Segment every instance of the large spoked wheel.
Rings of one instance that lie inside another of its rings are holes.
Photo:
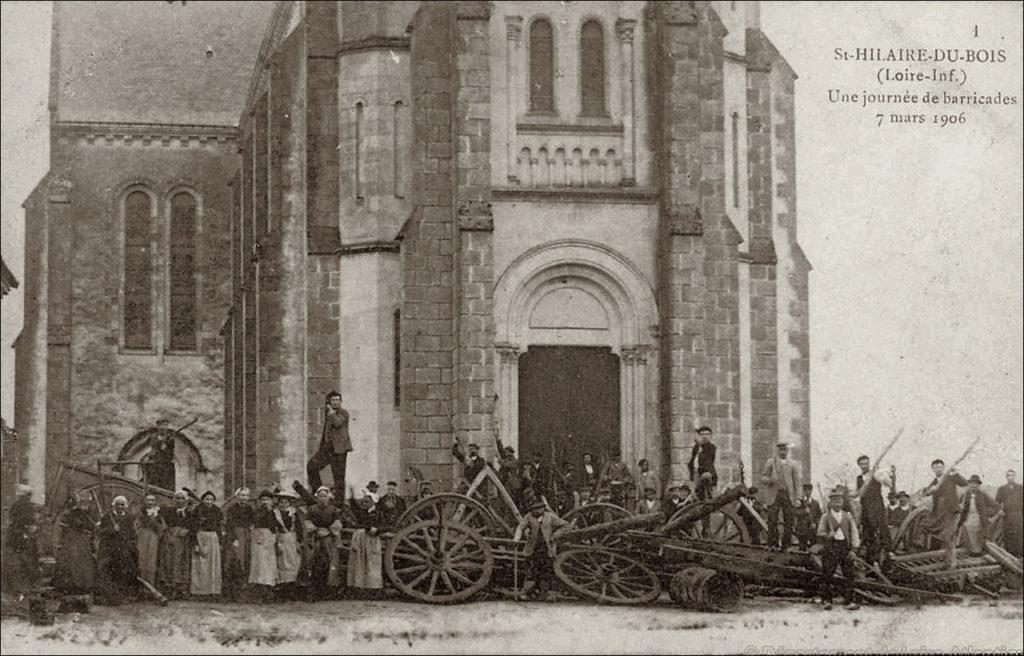
[[[737,512],[734,505],[730,505],[715,511],[706,517],[693,522],[682,532],[686,537],[730,543],[751,543],[747,528],[744,522]],[[673,517],[670,521],[687,509],[682,507]]]
[[[896,532],[892,539],[894,551],[898,553],[911,553],[932,550],[942,548],[944,544],[940,537],[929,530],[927,524],[930,513],[930,508],[926,506],[920,506],[913,509]],[[961,526],[956,537],[956,543],[958,547],[965,547],[967,538],[965,528]]]
[[[555,574],[568,588],[580,596],[602,603],[622,605],[650,603],[659,597],[662,587],[658,575],[640,562],[614,551],[590,547],[586,548],[570,548],[557,555],[554,562]]]
[[[623,507],[609,503],[599,502],[582,506],[567,513],[564,518],[575,529],[585,528],[594,525],[631,517],[632,513]],[[582,542],[586,544],[597,544],[610,547],[622,542],[622,535],[610,534]]]
[[[403,593],[416,600],[437,604],[457,603],[466,600],[490,583],[494,565],[493,553],[490,546],[480,533],[466,524],[424,520],[402,526],[389,543],[385,553],[384,563],[389,579]]]
[[[458,523],[466,525],[484,534],[511,534],[511,530],[486,507],[478,501],[464,495],[449,493],[442,493],[429,496],[412,504],[395,524],[399,527],[420,521],[431,521],[436,524],[443,518],[446,523]]]

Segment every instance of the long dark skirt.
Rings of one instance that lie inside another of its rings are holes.
[[[161,537],[157,576],[158,582],[157,586],[165,595],[179,596],[189,593],[191,574],[191,558],[192,550],[189,543],[188,534],[188,529],[183,527],[172,527],[164,531]]]
[[[81,593],[90,592],[94,589],[96,580],[96,565],[93,552],[93,543],[94,537],[92,532],[79,530],[65,527],[61,531],[61,544],[56,560],[56,568],[54,580],[54,587],[69,593]]]

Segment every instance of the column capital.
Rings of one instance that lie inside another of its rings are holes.
[[[616,32],[621,43],[633,43],[634,32],[637,21],[633,19],[619,19],[616,23]]]
[[[523,20],[521,16],[505,16],[506,30],[506,36],[508,41],[515,45],[519,45],[521,36]]]
[[[520,351],[519,347],[510,343],[497,343],[493,346],[502,363],[507,364],[513,364],[517,362]]]

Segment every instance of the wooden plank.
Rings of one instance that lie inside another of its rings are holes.
[[[1017,558],[995,543],[989,540],[986,540],[985,548],[988,555],[990,556],[1004,568],[1018,576],[1024,576],[1024,570],[1022,567],[1021,559]]]
[[[994,560],[984,557],[976,557],[962,558],[957,560],[953,569],[948,569],[947,564],[943,562],[937,563],[931,563],[913,568],[912,572],[925,573],[944,570],[949,571],[957,571],[966,568],[996,564]]]

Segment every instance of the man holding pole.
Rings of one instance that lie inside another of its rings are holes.
[[[944,460],[935,458],[931,466],[935,476],[932,482],[921,491],[921,495],[932,495],[932,505],[930,513],[921,522],[922,529],[943,543],[955,538],[952,534],[956,527],[960,510],[958,502],[957,487],[967,487],[968,481],[959,474],[954,467],[946,471]]]
[[[882,486],[891,488],[892,484],[887,474],[877,471],[877,464],[872,466],[868,455],[861,455],[856,462],[862,471],[856,478],[856,491],[850,496],[861,498],[861,530],[866,559],[870,562],[881,563],[892,550],[887,518],[887,508],[882,493]]]

